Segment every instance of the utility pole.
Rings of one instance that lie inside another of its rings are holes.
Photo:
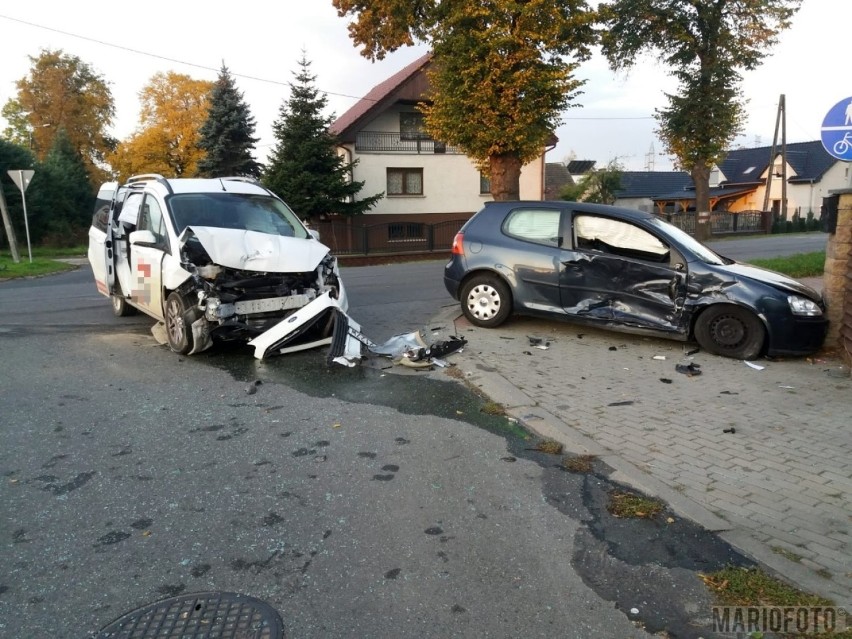
[[[780,176],[782,180],[781,218],[786,220],[787,210],[787,174],[786,129],[785,95],[781,93],[779,101],[776,119],[775,131],[769,159],[769,170],[767,178],[763,208],[764,212],[769,210],[769,203],[772,180],[774,176],[774,166],[778,143],[779,133],[779,127],[781,130],[781,152],[782,168]]]
[[[13,261],[15,263],[20,263],[20,258],[16,238],[8,210],[4,192],[2,187],[2,183],[0,183],[0,215],[2,215],[4,226],[9,243]]]

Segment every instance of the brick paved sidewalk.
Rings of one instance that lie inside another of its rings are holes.
[[[445,321],[454,321],[456,332],[469,339],[469,346],[453,359],[469,380],[539,434],[561,440],[571,452],[596,454],[617,471],[613,477],[664,499],[677,512],[720,534],[730,543],[804,589],[831,597],[839,605],[852,605],[852,380],[839,359],[813,358],[756,361],[766,368],[757,371],[743,362],[702,353],[686,356],[696,345],[596,330],[565,323],[514,317],[500,329],[473,328],[454,308],[446,308]],[[701,376],[689,377],[674,370],[677,363],[700,364]],[[540,337],[551,344],[546,351],[531,346],[528,336]]]

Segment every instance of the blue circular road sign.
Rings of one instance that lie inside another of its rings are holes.
[[[852,96],[835,104],[828,112],[823,121],[821,131],[821,140],[824,147],[829,154],[838,159],[852,162]]]

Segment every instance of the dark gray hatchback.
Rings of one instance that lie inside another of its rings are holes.
[[[473,325],[496,328],[514,313],[555,318],[623,331],[697,341],[707,352],[747,360],[762,355],[803,355],[817,351],[823,344],[828,326],[824,302],[818,292],[782,274],[736,262],[719,255],[673,225],[638,210],[574,202],[513,201],[488,203],[462,227],[454,240],[451,259],[445,268],[444,281],[448,292],[461,303],[462,312]]]

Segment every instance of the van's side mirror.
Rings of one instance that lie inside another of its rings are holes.
[[[147,246],[156,246],[157,242],[156,237],[152,231],[148,230],[138,230],[130,233],[129,238],[130,245]]]
[[[319,241],[320,239],[320,232],[314,229],[308,229],[309,234],[316,240]]]

